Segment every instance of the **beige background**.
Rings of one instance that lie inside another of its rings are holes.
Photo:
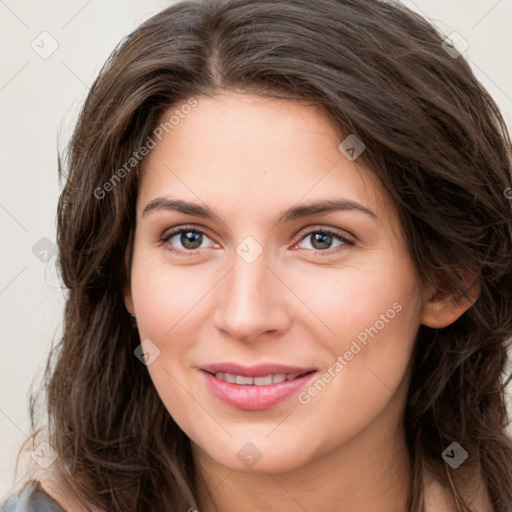
[[[39,260],[46,253],[50,257],[55,238],[56,204],[60,189],[57,179],[57,142],[64,146],[88,89],[103,63],[119,40],[151,15],[172,3],[168,1],[98,0],[39,1],[33,0],[0,0],[0,107],[2,114],[0,125],[0,221],[2,240],[0,255],[0,296],[2,357],[0,365],[0,502],[13,486],[13,467],[16,450],[29,432],[26,396],[33,378],[40,379],[52,337],[59,339],[63,297],[57,277],[54,256],[46,263]],[[509,125],[512,126],[512,67],[509,62],[512,45],[512,0],[417,0],[403,2],[432,20],[446,34],[456,31],[470,44],[465,54],[476,74],[499,104]],[[52,44],[59,44],[54,54],[44,59],[31,47],[32,41],[39,52],[49,51]],[[38,257],[31,250],[39,246]],[[39,36],[46,31],[52,36]]]

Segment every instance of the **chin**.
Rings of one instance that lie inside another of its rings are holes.
[[[288,450],[278,450],[269,442],[265,448],[257,440],[253,442],[245,440],[242,442],[235,442],[236,447],[223,449],[220,453],[210,452],[217,463],[235,472],[254,473],[261,473],[266,472],[274,474],[284,473],[292,471],[305,464],[308,461],[303,457],[298,457],[298,453],[297,444],[290,446]],[[228,456],[231,452],[232,456]]]

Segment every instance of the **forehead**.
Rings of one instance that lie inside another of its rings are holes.
[[[260,215],[300,202],[309,202],[320,199],[346,198],[366,205],[373,204],[375,208],[391,206],[372,174],[356,161],[350,161],[338,148],[343,139],[317,108],[299,102],[227,92],[213,97],[197,97],[197,106],[180,113],[180,105],[173,106],[162,117],[162,124],[173,116],[174,123],[145,158],[137,208],[139,217],[146,203],[157,196],[169,196],[214,204],[229,214],[243,211],[246,215]]]

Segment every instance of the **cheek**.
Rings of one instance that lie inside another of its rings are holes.
[[[164,340],[174,340],[174,335],[201,312],[201,304],[206,294],[215,284],[215,277],[211,271],[198,272],[193,266],[173,265],[160,255],[144,257],[142,253],[138,259],[134,258],[134,264],[132,270],[132,290],[140,336],[153,339],[158,343]]]
[[[313,272],[306,273],[294,271],[287,271],[286,281],[293,283],[293,292],[304,304],[303,310],[306,317],[312,321],[303,324],[317,327],[319,321],[323,324],[325,333],[320,339],[329,339],[329,330],[333,339],[345,342],[354,338],[366,329],[376,325],[378,331],[414,333],[419,323],[420,304],[414,269],[408,260],[393,258],[383,258],[379,261],[353,267],[327,268],[320,268]]]
[[[343,279],[333,279],[330,293],[308,293],[308,303],[313,311],[320,312],[324,324],[329,326],[330,332],[317,322],[310,335],[320,353],[326,354],[320,378],[326,384],[314,383],[299,396],[299,402],[305,406],[303,411],[313,411],[320,417],[333,419],[326,422],[325,428],[331,432],[326,437],[337,443],[360,431],[387,407],[393,397],[398,396],[403,400],[404,380],[410,360],[419,323],[420,305],[413,278],[404,282],[405,268],[400,280],[394,278],[394,272],[378,274],[354,272],[353,279],[346,273]]]
[[[309,338],[330,355],[325,366],[337,375],[335,387],[343,395],[350,389],[358,388],[363,392],[362,386],[370,391],[375,385],[380,386],[379,379],[394,389],[399,385],[410,359],[420,321],[421,305],[415,270],[411,262],[404,254],[390,253],[389,255],[363,267],[330,269],[318,274],[321,279],[313,280],[312,276],[300,277],[295,281],[294,292],[304,298],[309,310],[314,312],[315,316],[306,311],[308,320],[301,324],[309,333]],[[339,356],[343,357],[342,367],[333,368]]]
[[[201,311],[202,300],[209,286],[205,272],[199,280],[197,269],[194,271],[193,267],[173,266],[163,258],[149,254],[145,256],[142,252],[134,256],[134,263],[132,269],[132,291],[137,317],[137,325],[141,341],[149,339],[157,347],[158,355],[147,368],[154,386],[163,403],[181,429],[187,432],[193,428],[193,419],[191,426],[189,415],[185,412],[190,408],[191,390],[187,383],[189,368],[189,358],[191,351],[200,338],[199,332],[191,326],[197,327],[197,318]]]

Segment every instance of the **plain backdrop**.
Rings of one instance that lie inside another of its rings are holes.
[[[27,393],[33,380],[39,383],[51,341],[60,336],[64,301],[55,265],[56,207],[61,188],[57,176],[57,149],[63,149],[70,135],[80,107],[101,66],[119,41],[146,19],[174,2],[159,0],[76,0],[39,2],[35,0],[0,0],[0,114],[0,220],[2,243],[0,262],[1,357],[0,362],[0,502],[14,485],[14,462],[17,449],[29,433]],[[498,103],[510,128],[512,124],[512,68],[510,60],[512,45],[512,0],[404,0],[403,3],[432,21],[446,35],[456,31],[468,46],[464,54],[481,81]]]

